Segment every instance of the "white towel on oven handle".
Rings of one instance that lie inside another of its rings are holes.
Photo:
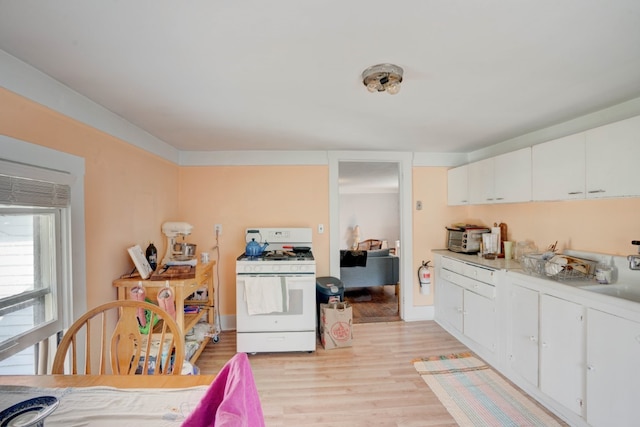
[[[255,276],[249,276],[244,278],[245,295],[245,301],[247,305],[247,311],[249,315],[267,314],[271,313],[288,311],[288,301],[284,301],[287,297],[288,293],[281,277]]]

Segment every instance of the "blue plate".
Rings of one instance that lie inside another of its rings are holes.
[[[0,413],[0,427],[39,427],[44,425],[44,419],[56,409],[59,403],[58,399],[53,396],[41,396],[20,402],[6,409]]]

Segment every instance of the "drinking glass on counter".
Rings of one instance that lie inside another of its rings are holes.
[[[498,239],[499,235],[494,233],[482,233],[483,243],[483,257],[487,259],[495,259],[499,251],[498,248]]]

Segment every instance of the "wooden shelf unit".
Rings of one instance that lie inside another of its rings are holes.
[[[172,290],[175,297],[176,315],[176,322],[185,335],[202,318],[207,315],[207,323],[214,327],[214,300],[213,269],[216,261],[203,264],[197,264],[195,278],[169,280],[169,286]],[[117,279],[113,282],[113,286],[117,288],[117,300],[129,300],[130,290],[140,282],[145,289],[146,297],[157,304],[157,295],[166,285],[166,281],[160,281],[142,280],[138,277]],[[191,364],[196,361],[211,338],[206,336],[190,360]],[[208,296],[207,300],[192,300],[187,298],[202,288],[206,288]],[[184,313],[184,305],[197,305],[201,310],[197,313]]]

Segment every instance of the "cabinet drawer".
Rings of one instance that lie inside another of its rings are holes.
[[[463,275],[485,283],[493,285],[494,283],[494,270],[472,265],[464,264]]]
[[[442,263],[443,275],[444,273],[444,269],[467,277],[476,280],[492,285],[494,285],[494,274],[495,270],[471,264],[445,257],[442,257]]]
[[[467,289],[471,291],[487,298],[494,299],[496,291],[494,286],[481,282],[477,281],[473,281]]]
[[[450,258],[444,257],[442,259],[442,268],[445,269],[452,271],[459,274],[463,274],[465,263]]]
[[[478,281],[454,272],[443,269],[441,273],[442,278],[463,288],[490,299],[495,299],[495,286]]]

